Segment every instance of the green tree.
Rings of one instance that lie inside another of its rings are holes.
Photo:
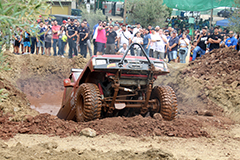
[[[232,16],[230,18],[229,26],[230,30],[232,30],[237,33],[240,33],[240,0],[235,0],[234,3],[234,12]]]
[[[86,19],[90,26],[91,30],[93,29],[94,25],[98,23],[99,20],[106,20],[106,16],[102,13],[102,10],[98,9],[96,11],[90,10],[90,13],[88,13],[85,6],[81,6],[80,8],[82,11],[82,19]]]
[[[127,12],[128,10],[127,17],[128,18],[127,21],[129,23],[139,23],[143,26],[145,27],[150,24],[151,25],[157,25],[161,26],[161,27],[165,25],[164,21],[169,14],[168,10],[167,12],[168,7],[162,4],[163,2],[163,0],[128,0],[127,3]]]
[[[0,46],[3,46],[3,44],[6,44],[6,48],[9,48],[10,42],[11,36],[12,38],[14,27],[19,26],[21,30],[26,30],[30,32],[31,33],[36,27],[36,19],[39,18],[39,15],[42,15],[42,17],[47,17],[46,12],[50,7],[51,5],[46,1],[48,0],[29,0],[25,1],[21,0],[1,0],[0,3],[0,22],[1,20],[0,27]]]

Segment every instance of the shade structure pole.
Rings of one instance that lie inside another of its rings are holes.
[[[127,0],[124,0],[124,8],[123,21],[124,26],[126,23],[126,8]]]

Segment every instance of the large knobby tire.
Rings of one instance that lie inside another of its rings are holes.
[[[95,119],[100,118],[101,114],[101,105],[102,107],[101,100],[101,96],[98,88],[97,85],[90,83],[84,83],[80,85],[78,89],[77,89],[75,102],[76,106],[76,121],[79,122],[90,121]]]
[[[170,86],[155,86],[153,90],[151,95],[151,99],[157,99],[157,106],[158,106],[156,110],[155,110],[153,114],[155,113],[159,113],[162,115],[163,119],[168,120],[172,120],[176,117],[177,113],[177,99],[175,94],[173,90]]]

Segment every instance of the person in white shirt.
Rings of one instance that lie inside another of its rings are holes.
[[[128,48],[127,49],[127,45],[128,44],[124,43],[122,48],[119,49],[117,53],[117,54],[124,55],[126,52]],[[128,51],[128,55],[130,55],[130,51]]]
[[[178,44],[180,48],[179,51],[180,63],[186,63],[186,58],[188,51],[189,40],[190,39],[186,38],[186,33],[184,32],[183,31],[182,38],[180,38]]]
[[[156,47],[156,43],[157,39],[161,40],[160,39],[159,37],[158,39],[159,35],[157,35],[154,28],[151,29],[151,35],[150,33],[151,37],[150,47],[149,56],[149,57],[153,57],[154,55],[154,54]]]
[[[157,34],[159,39],[157,39],[156,44],[154,55],[154,58],[158,58],[158,57],[163,60],[164,58],[165,50],[165,46],[167,43],[167,37],[163,34],[163,30],[161,29],[160,28],[158,34]]]
[[[137,23],[136,29],[135,27],[133,30],[133,35],[134,35],[138,32],[140,31],[141,27],[140,23]]]
[[[132,41],[133,43],[137,43],[141,45],[143,45],[143,38],[141,36],[140,32],[137,32],[136,34],[136,38],[135,36]],[[140,56],[141,54],[141,49],[138,45],[134,45],[134,49],[135,51],[134,52],[135,56]]]
[[[122,48],[123,44],[126,43],[128,47],[131,41],[131,36],[130,32],[126,30],[126,25],[122,25],[122,30],[119,35],[118,42],[119,40],[118,44],[118,48]]]

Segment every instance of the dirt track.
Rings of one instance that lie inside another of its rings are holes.
[[[87,61],[80,56],[76,57],[71,60],[59,57],[50,57],[33,55],[17,56],[8,53],[7,61],[11,69],[0,73],[0,87],[5,89],[4,93],[9,95],[0,102],[0,107],[4,115],[0,115],[0,138],[10,140],[4,141],[9,147],[0,142],[0,148],[3,148],[0,154],[1,159],[6,158],[13,159],[20,156],[24,159],[39,159],[43,158],[48,159],[152,159],[169,159],[173,158],[182,159],[238,159],[239,155],[238,147],[240,139],[239,130],[239,125],[232,120],[239,122],[239,113],[240,109],[239,102],[239,63],[240,55],[232,50],[224,50],[215,51],[192,63],[188,66],[179,64],[170,64],[169,66],[172,72],[167,76],[160,77],[155,83],[155,85],[162,84],[171,86],[175,90],[178,100],[179,107],[178,112],[179,116],[173,121],[169,122],[147,117],[145,118],[140,116],[129,118],[120,117],[103,119],[90,122],[80,123],[60,120],[54,116],[60,107],[63,87],[62,83],[63,79],[67,77],[71,68],[83,68]],[[79,133],[81,129],[89,127],[96,130],[98,136],[94,138],[79,137]],[[215,116],[211,117],[204,116],[206,110]],[[17,156],[10,153],[18,151]],[[39,134],[47,135],[52,137],[40,136]],[[49,113],[47,114],[39,114],[36,110],[42,113]],[[66,137],[61,139],[55,136]]]

